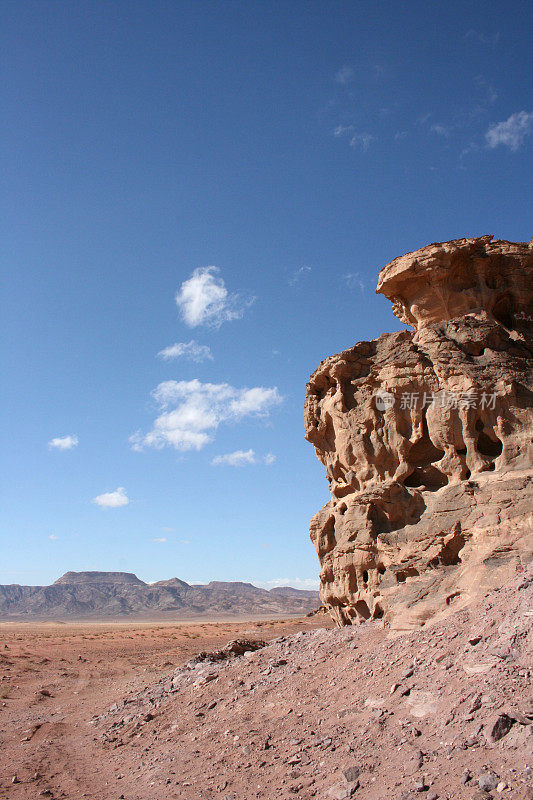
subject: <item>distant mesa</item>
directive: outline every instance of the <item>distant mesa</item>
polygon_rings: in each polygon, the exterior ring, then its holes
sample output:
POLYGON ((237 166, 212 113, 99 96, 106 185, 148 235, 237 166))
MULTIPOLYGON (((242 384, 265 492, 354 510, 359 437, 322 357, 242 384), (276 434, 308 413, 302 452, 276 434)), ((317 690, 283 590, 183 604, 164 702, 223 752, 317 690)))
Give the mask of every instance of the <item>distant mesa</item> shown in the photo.
POLYGON ((134 574, 125 572, 111 572, 85 571, 79 572, 69 571, 55 581, 53 585, 62 585, 66 584, 70 585, 91 584, 134 584, 143 586, 147 585, 134 574))
POLYGON ((315 610, 319 604, 318 592, 285 589, 268 591, 244 582, 213 581, 206 585, 191 585, 176 577, 147 584, 131 572, 69 571, 49 586, 0 585, 0 620, 74 620, 119 619, 176 620, 206 618, 263 618, 298 615, 303 616, 315 610))

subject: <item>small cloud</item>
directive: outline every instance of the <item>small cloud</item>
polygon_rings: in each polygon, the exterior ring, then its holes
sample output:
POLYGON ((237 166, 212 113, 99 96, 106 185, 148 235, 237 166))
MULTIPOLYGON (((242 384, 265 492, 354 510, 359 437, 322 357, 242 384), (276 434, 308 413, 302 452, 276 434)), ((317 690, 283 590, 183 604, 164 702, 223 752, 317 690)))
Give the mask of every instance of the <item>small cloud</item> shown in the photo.
POLYGON ((253 303, 255 298, 244 299, 236 294, 230 294, 226 288, 224 280, 219 276, 220 269, 215 266, 209 266, 194 270, 191 277, 182 283, 175 299, 183 321, 190 327, 196 327, 202 325, 218 328, 225 322, 242 318, 246 309, 253 303))
POLYGON ((265 464, 265 465, 269 466, 274 464, 276 461, 276 457, 273 453, 269 453, 264 456, 263 460, 265 464))
POLYGON ((302 266, 292 274, 288 281, 291 286, 295 285, 300 279, 304 275, 312 271, 311 267, 307 266, 302 266))
POLYGON ((177 530, 176 528, 164 526, 161 529, 162 531, 167 533, 176 532, 177 530))
POLYGON ((335 81, 341 85, 345 85, 349 83, 354 79, 355 75, 354 68, 348 65, 346 65, 339 69, 335 76, 335 81))
POLYGON ((430 132, 434 133, 439 136, 448 137, 450 133, 450 127, 440 124, 436 123, 430 126, 430 132))
POLYGON ((473 153, 479 152, 480 148, 476 142, 471 142, 464 147, 460 154, 460 160, 462 160, 468 156, 473 153))
POLYGON ((359 272, 350 272, 343 275, 343 280, 347 283, 348 288, 353 289, 358 289, 362 292, 364 292, 366 288, 366 285, 361 276, 359 272))
POLYGON ((215 466, 222 465, 236 467, 240 467, 256 463, 255 452, 251 449, 247 451, 240 450, 230 453, 214 457, 210 463, 215 466))
POLYGON ((353 131, 355 126, 351 125, 345 126, 340 124, 333 130, 333 135, 338 138, 353 131))
POLYGON ((63 451, 69 450, 75 448, 78 444, 78 437, 75 435, 68 435, 66 436, 58 437, 54 438, 48 442, 48 447, 52 449, 57 449, 63 451))
POLYGON ((496 101, 498 99, 498 95, 491 84, 488 83, 486 79, 482 76, 477 76, 473 79, 475 84, 479 89, 479 90, 485 94, 485 98, 483 104, 484 106, 489 105, 493 105, 496 101))
POLYGON ((349 125, 347 126, 339 125, 333 130, 333 135, 337 138, 339 138, 349 134, 350 138, 349 143, 351 147, 359 147, 365 151, 367 150, 370 144, 374 139, 375 137, 368 133, 362 132, 360 133, 354 132, 354 125, 349 125))
POLYGON ((134 450, 138 452, 149 446, 158 449, 169 446, 181 451, 200 450, 214 439, 217 430, 221 423, 240 422, 246 417, 259 418, 266 418, 274 407, 280 404, 283 399, 276 388, 257 387, 238 389, 228 384, 218 384, 202 383, 196 379, 191 381, 167 381, 162 383, 152 392, 152 396, 160 408, 161 413, 155 420, 151 431, 144 435, 139 431, 130 436, 130 442, 134 450))
POLYGON ((418 117, 417 124, 423 127, 427 125, 429 126, 428 130, 433 133, 439 136, 446 137, 450 135, 451 130, 451 126, 436 122, 429 125, 431 117, 433 116, 432 112, 428 112, 418 117))
POLYGON ((58 536, 52 533, 53 534, 50 534, 48 538, 53 541, 58 540, 58 536))
POLYGON ((498 31, 491 34, 486 34, 481 32, 474 29, 471 29, 465 34, 464 39, 467 40, 471 40, 476 41, 484 45, 491 45, 493 46, 497 44, 500 38, 500 32, 498 31))
POLYGON ((156 355, 166 361, 182 357, 200 364, 203 360, 214 360, 209 346, 199 344, 194 339, 187 343, 181 342, 168 346, 156 355))
POLYGON ((180 540, 181 544, 187 545, 191 544, 191 542, 190 540, 182 539, 180 540))
POLYGON ((422 125, 424 125, 428 122, 432 115, 432 112, 426 112, 425 114, 421 115, 417 118, 417 124, 422 125))
POLYGON ((400 140, 405 139, 408 135, 407 131, 397 131, 394 136, 395 141, 396 140, 400 140))
POLYGON ((367 133, 357 133, 352 136, 349 143, 351 147, 360 147, 363 151, 367 151, 371 143, 375 137, 367 133))
POLYGON ((165 537, 155 537, 157 538, 153 538, 152 541, 158 543, 165 543, 167 542, 167 538, 165 537))
POLYGON ((491 125, 485 135, 487 145, 491 150, 500 145, 508 147, 511 151, 516 152, 520 147, 525 139, 531 132, 533 124, 533 112, 528 112, 523 111, 512 114, 507 120, 491 125))
POLYGON ((126 494, 126 491, 124 487, 119 487, 113 492, 104 493, 94 498, 92 502, 98 505, 102 508, 119 508, 128 505, 130 501, 126 494))

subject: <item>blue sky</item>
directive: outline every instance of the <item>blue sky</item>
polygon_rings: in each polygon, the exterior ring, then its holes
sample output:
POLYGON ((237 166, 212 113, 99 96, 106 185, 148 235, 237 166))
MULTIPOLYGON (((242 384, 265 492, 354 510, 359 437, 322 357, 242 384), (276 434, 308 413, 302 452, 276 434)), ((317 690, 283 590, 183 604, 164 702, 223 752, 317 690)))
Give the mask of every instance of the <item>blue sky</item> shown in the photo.
POLYGON ((1 583, 48 583, 69 569, 128 570, 149 581, 176 576, 188 581, 249 580, 269 587, 279 582, 306 587, 315 583, 319 567, 308 537, 308 520, 329 497, 324 471, 303 435, 304 384, 321 359, 355 343, 401 327, 385 299, 374 294, 379 268, 395 257, 433 241, 490 233, 509 240, 530 240, 533 106, 530 89, 532 9, 520 2, 201 2, 1 2, 2 273, 3 475, 1 583))

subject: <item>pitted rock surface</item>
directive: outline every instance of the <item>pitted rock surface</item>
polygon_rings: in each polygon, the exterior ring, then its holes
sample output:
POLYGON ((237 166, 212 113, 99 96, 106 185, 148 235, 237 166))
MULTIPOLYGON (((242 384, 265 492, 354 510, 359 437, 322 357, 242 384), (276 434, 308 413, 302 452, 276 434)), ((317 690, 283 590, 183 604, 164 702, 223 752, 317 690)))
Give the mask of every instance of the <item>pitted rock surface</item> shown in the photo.
POLYGON ((332 498, 311 521, 310 534, 321 563, 321 600, 340 626, 378 617, 394 628, 406 629, 465 606, 488 590, 504 583, 532 556, 533 495, 533 243, 512 243, 485 236, 430 245, 397 259, 381 270, 377 291, 392 301, 395 315, 415 329, 391 333, 353 347, 322 362, 308 383, 305 410, 306 435, 326 469, 332 498))

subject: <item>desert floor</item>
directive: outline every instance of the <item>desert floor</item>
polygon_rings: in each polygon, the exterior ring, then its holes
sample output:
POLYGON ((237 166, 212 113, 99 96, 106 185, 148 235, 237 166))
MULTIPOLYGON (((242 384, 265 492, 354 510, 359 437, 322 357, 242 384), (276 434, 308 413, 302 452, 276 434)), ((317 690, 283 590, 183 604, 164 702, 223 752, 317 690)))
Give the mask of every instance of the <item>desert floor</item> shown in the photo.
POLYGON ((533 637, 533 566, 467 609, 445 613, 421 629, 392 633, 381 620, 336 630, 324 616, 301 619, 182 624, 80 625, 3 625, 0 630, 0 760, 0 799, 21 800, 48 798, 75 800, 248 800, 417 800, 533 800, 533 703, 531 692, 533 637), (269 640, 268 645, 222 659, 213 652, 238 638, 269 640), (203 649, 213 655, 194 658, 203 649))
POLYGON ((116 775, 100 742, 94 740, 94 730, 87 723, 93 716, 101 713, 118 699, 139 690, 184 663, 200 650, 216 650, 232 639, 244 636, 266 640, 331 624, 322 616, 314 619, 282 619, 266 621, 188 622, 74 623, 0 623, 0 798, 35 798, 39 797, 98 798, 105 796, 110 785, 117 786, 116 775))

